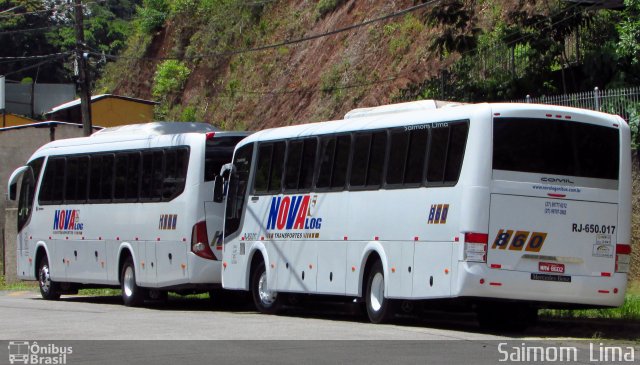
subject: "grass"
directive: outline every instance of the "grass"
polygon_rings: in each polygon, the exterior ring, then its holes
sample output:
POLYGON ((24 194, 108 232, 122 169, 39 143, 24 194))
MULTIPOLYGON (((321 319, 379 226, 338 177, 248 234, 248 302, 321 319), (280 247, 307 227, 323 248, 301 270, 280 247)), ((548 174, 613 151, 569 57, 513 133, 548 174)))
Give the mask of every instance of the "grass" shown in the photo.
POLYGON ((588 319, 615 319, 640 320, 640 282, 631 282, 628 287, 624 302, 622 306, 617 308, 597 309, 569 310, 544 310, 539 314, 542 316, 554 318, 588 319))
POLYGON ((9 291, 30 290, 34 290, 38 289, 38 284, 34 281, 20 281, 13 283, 7 283, 5 279, 4 275, 0 275, 0 291, 9 291))

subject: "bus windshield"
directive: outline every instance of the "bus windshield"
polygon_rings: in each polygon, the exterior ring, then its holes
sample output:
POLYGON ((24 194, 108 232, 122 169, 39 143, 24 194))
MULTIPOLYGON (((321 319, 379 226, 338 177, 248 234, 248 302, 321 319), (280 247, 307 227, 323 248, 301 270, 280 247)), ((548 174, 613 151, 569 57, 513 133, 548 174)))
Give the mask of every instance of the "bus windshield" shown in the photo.
POLYGON ((526 118, 495 118, 493 125, 493 170, 501 170, 559 175, 603 179, 618 180, 619 166, 620 141, 618 129, 573 121, 552 121, 544 119, 526 118))

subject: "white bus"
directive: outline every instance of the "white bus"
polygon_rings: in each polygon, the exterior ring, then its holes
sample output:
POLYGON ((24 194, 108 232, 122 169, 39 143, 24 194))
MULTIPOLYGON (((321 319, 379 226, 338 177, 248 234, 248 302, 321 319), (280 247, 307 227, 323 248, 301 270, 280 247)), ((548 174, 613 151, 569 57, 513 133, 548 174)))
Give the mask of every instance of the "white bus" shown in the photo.
POLYGON ((80 286, 121 286, 125 305, 138 305, 146 298, 165 298, 167 290, 212 289, 220 286, 221 248, 216 242, 222 231, 224 206, 213 201, 213 179, 223 164, 230 162, 235 144, 249 134, 242 132, 222 132, 205 123, 158 122, 104 129, 89 137, 59 140, 46 144, 35 152, 25 165, 14 172, 9 181, 9 199, 16 200, 18 180, 21 176, 18 206, 17 269, 19 279, 38 280, 42 297, 46 299, 58 299, 61 294, 75 294, 80 286))
POLYGON ((629 127, 621 117, 579 109, 534 104, 482 104, 441 107, 431 100, 351 111, 342 120, 264 130, 251 135, 236 146, 233 163, 222 168, 230 173, 224 235, 222 284, 225 289, 250 290, 258 310, 269 313, 279 310, 285 293, 329 294, 358 298, 365 303, 369 319, 376 323, 390 319, 399 301, 445 299, 472 304, 482 325, 497 327, 510 324, 527 325, 541 307, 618 306, 623 302, 629 269, 631 196, 629 127))

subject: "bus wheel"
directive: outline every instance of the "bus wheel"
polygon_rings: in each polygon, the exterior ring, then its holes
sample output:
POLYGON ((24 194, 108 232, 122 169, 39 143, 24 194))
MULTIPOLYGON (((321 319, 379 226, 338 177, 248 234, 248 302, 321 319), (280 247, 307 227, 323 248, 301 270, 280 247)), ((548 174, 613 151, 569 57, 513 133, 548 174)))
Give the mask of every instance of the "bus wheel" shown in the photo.
POLYGON ((376 261, 369 272, 366 283, 365 292, 365 302, 367 314, 370 322, 378 324, 381 323, 389 322, 393 315, 393 303, 391 300, 384 297, 384 289, 385 285, 384 280, 384 275, 381 261, 376 261))
POLYGON ((252 273, 251 280, 251 289, 253 300, 257 310, 262 313, 269 314, 277 314, 281 308, 283 296, 278 294, 276 291, 267 290, 267 276, 265 266, 263 261, 261 261, 255 268, 252 273))
POLYGON ((48 300, 56 300, 60 298, 59 286, 58 283, 52 281, 50 275, 50 270, 48 261, 48 257, 45 255, 41 260, 38 272, 38 279, 40 291, 42 298, 48 300))
POLYGON ((121 283, 122 295, 125 306, 138 306, 143 302, 144 298, 144 293, 143 289, 136 285, 136 281, 134 264, 132 259, 129 256, 125 261, 122 268, 121 277, 122 278, 121 283))

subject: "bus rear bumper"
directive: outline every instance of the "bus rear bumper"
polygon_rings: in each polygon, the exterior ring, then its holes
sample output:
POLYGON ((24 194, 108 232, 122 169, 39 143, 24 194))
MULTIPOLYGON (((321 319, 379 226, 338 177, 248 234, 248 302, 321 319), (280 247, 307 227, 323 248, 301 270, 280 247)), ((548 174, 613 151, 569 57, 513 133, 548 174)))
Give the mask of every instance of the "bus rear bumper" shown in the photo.
POLYGON ((550 281, 550 279, 560 279, 549 274, 514 271, 499 269, 491 269, 483 263, 473 263, 461 262, 457 286, 455 284, 452 293, 454 297, 477 297, 550 303, 568 303, 580 305, 606 306, 610 307, 623 305, 627 281, 627 274, 614 273, 609 276, 562 276, 562 281, 550 281), (535 279, 532 274, 544 275, 535 279))
POLYGON ((195 284, 221 284, 221 261, 217 260, 211 260, 202 258, 190 252, 188 254, 189 266, 189 282, 195 284))

